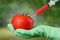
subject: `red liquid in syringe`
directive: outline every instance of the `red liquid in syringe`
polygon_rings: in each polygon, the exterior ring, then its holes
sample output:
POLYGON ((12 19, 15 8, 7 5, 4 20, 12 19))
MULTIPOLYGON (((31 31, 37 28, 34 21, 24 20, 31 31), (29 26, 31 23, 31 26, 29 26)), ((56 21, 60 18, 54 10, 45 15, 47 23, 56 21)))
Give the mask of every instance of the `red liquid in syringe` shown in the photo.
POLYGON ((41 14, 49 8, 49 5, 47 4, 45 5, 41 8, 35 12, 35 14, 30 17, 32 17, 37 16, 41 14))

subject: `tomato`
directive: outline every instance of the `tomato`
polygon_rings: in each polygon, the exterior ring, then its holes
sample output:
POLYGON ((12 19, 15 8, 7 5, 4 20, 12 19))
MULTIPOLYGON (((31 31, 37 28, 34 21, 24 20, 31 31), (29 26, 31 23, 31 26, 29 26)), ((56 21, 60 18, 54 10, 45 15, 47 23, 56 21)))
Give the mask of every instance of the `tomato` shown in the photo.
POLYGON ((13 22, 11 22, 14 27, 14 29, 24 29, 29 30, 33 28, 34 24, 33 20, 30 16, 17 14, 14 16, 13 15, 12 21, 13 22))

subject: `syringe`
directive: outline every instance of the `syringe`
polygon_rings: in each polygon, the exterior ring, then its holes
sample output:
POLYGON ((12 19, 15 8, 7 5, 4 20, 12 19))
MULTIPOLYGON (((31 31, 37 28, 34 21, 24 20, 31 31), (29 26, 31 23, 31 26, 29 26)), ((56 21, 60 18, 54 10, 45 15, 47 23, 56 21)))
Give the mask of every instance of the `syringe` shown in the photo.
POLYGON ((50 7, 54 5, 56 5, 54 4, 60 0, 50 0, 50 2, 49 3, 44 5, 43 7, 36 11, 34 15, 32 15, 32 17, 37 16, 43 13, 44 12, 50 7))

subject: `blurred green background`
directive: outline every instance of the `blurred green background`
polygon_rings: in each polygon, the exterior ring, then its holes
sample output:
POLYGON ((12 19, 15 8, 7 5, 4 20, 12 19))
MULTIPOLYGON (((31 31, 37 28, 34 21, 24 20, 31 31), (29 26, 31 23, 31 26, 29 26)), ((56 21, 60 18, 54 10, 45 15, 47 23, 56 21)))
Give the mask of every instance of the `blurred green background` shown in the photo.
MULTIPOLYGON (((13 34, 7 27, 7 24, 12 22, 11 21, 12 18, 15 14, 26 13, 30 16, 34 15, 34 12, 37 10, 50 1, 51 0, 0 0, 0 40, 48 40, 44 38, 42 38, 38 37, 40 38, 36 38, 26 39, 17 37, 14 35, 13 34)), ((35 24, 36 25, 47 25, 55 27, 60 27, 60 0, 57 4, 56 2, 56 5, 51 7, 46 11, 42 14, 38 16, 33 17, 35 24)))

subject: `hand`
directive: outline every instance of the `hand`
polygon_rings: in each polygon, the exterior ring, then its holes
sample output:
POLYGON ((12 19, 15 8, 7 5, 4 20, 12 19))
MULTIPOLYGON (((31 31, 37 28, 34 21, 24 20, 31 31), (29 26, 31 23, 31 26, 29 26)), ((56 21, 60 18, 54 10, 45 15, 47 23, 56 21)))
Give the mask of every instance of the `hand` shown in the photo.
POLYGON ((8 28, 16 35, 20 37, 29 38, 37 37, 44 36, 43 34, 42 36, 43 32, 42 27, 39 28, 39 26, 37 26, 34 28, 30 30, 18 29, 14 30, 14 28, 12 24, 8 24, 8 28))
POLYGON ((60 40, 60 28, 53 27, 45 25, 36 26, 36 27, 30 30, 18 29, 14 30, 14 28, 12 24, 8 24, 8 28, 16 35, 20 37, 28 38, 39 37, 45 37, 50 39, 51 40, 60 40))

